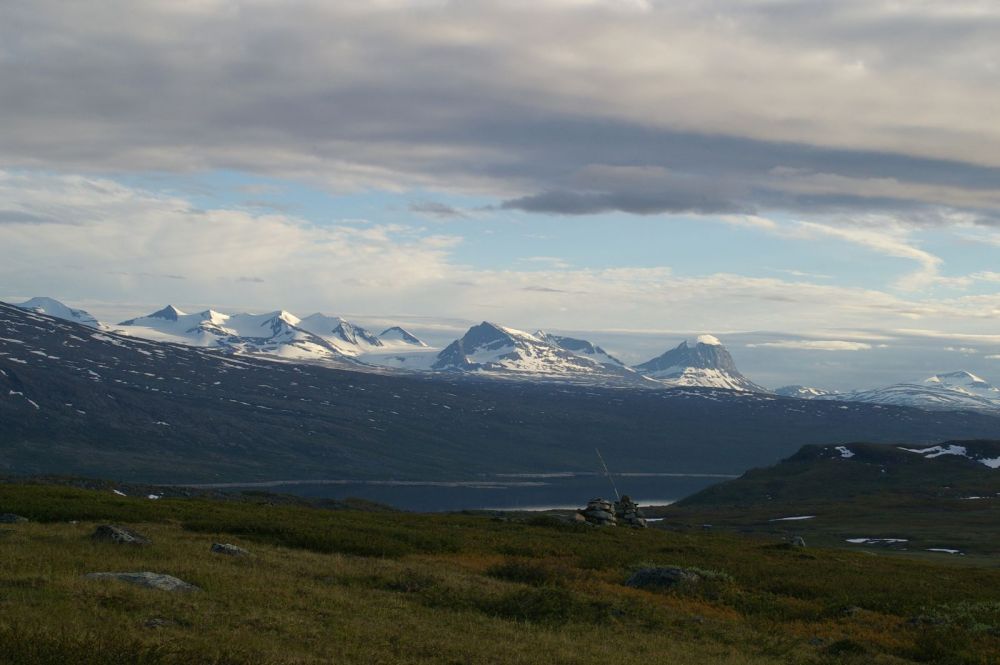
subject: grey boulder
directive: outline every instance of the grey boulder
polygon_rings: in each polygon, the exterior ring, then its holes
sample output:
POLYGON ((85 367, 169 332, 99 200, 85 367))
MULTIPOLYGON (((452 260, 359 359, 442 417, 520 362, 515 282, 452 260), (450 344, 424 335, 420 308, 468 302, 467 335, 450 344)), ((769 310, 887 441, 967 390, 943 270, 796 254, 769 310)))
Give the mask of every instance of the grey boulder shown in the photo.
POLYGON ((91 537, 94 541, 133 545, 148 545, 152 543, 148 538, 132 530, 116 525, 99 525, 91 537))
POLYGON ((236 545, 225 543, 213 543, 211 547, 211 552, 224 555, 241 557, 249 555, 249 551, 236 545))
POLYGON ((200 591, 201 589, 178 578, 169 575, 151 572, 98 572, 84 575, 85 579, 96 580, 116 580, 146 588, 174 592, 189 592, 200 591))
POLYGON ((28 519, 22 516, 11 513, 2 513, 0 516, 0 523, 7 524, 20 523, 29 521, 28 519))

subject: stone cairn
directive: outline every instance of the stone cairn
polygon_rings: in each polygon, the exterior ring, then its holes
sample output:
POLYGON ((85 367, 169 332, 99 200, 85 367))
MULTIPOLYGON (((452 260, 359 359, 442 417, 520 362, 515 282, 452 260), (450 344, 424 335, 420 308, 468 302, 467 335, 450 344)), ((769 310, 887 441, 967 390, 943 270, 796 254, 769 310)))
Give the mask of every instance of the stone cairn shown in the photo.
POLYGON ((617 522, 612 503, 602 498, 596 498, 589 501, 586 508, 579 512, 587 522, 596 526, 615 526, 617 522))
POLYGON ((615 511, 617 520, 622 524, 634 528, 646 528, 647 524, 638 505, 627 495, 623 495, 615 505, 615 511))
POLYGON ((614 526, 621 525, 636 528, 645 528, 647 525, 638 506, 629 496, 625 495, 617 502, 613 503, 602 498, 596 498, 589 501, 586 508, 578 512, 587 523, 597 526, 614 526))

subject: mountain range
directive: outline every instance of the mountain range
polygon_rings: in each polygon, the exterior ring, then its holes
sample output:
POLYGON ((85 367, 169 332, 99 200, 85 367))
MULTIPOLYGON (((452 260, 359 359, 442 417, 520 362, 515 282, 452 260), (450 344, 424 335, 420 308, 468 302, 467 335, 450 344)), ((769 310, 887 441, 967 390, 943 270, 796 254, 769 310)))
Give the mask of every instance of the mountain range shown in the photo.
POLYGON ((462 371, 410 372, 368 371, 356 363, 341 368, 325 362, 291 362, 266 354, 233 354, 209 347, 150 340, 96 328, 0 303, 0 473, 26 474, 55 473, 165 483, 335 479, 456 480, 482 482, 499 474, 594 472, 596 446, 616 469, 680 474, 691 492, 715 480, 704 474, 733 474, 777 459, 808 443, 852 442, 865 437, 880 442, 936 443, 951 438, 976 439, 995 435, 998 417, 984 413, 922 410, 907 407, 784 398, 772 394, 697 387, 644 390, 569 382, 481 380, 479 373, 462 371))
POLYGON ((373 371, 395 370, 468 375, 478 377, 657 389, 670 388, 710 388, 812 400, 826 400, 915 407, 932 410, 966 410, 1000 412, 1000 389, 968 371, 941 373, 921 381, 902 383, 873 389, 838 392, 802 385, 786 386, 770 391, 741 374, 728 350, 715 335, 701 335, 691 341, 686 340, 657 357, 631 367, 591 341, 539 331, 531 333, 484 320, 442 349, 432 348, 401 326, 391 326, 378 334, 343 318, 316 313, 301 319, 283 309, 263 314, 227 314, 210 309, 190 314, 169 305, 153 313, 111 325, 104 324, 85 311, 71 308, 52 298, 37 297, 16 306, 91 327, 134 337, 204 348, 233 355, 252 356, 373 371))

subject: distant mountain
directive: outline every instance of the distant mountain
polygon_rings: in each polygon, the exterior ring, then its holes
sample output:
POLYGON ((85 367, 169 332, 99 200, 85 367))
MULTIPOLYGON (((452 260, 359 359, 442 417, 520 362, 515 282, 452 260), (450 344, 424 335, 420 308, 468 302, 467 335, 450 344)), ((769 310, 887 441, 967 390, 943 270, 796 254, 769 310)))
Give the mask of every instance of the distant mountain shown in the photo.
POLYGON ((1000 410, 1000 389, 968 371, 956 371, 935 375, 919 383, 903 383, 870 390, 856 391, 819 398, 902 406, 910 406, 927 409, 995 411, 1000 410))
POLYGON ((945 388, 989 399, 1000 399, 1000 389, 968 371, 961 370, 948 373, 938 374, 926 379, 924 383, 931 386, 945 388))
POLYGON ((393 326, 380 333, 378 337, 383 345, 395 345, 400 344, 418 347, 427 347, 428 345, 411 333, 403 328, 398 326, 393 326))
POLYGON ((822 389, 800 385, 789 385, 778 388, 773 391, 776 395, 804 399, 814 399, 822 397, 838 395, 837 391, 830 391, 822 389))
POLYGON ((739 372, 729 352, 716 337, 709 335, 700 335, 693 345, 686 340, 676 347, 658 357, 632 368, 644 376, 670 386, 719 388, 740 391, 767 393, 766 389, 752 382, 739 372))
POLYGON ((251 355, 266 355, 289 360, 333 362, 343 364, 351 354, 346 353, 335 343, 300 327, 301 321, 291 313, 281 310, 263 314, 244 314, 228 315, 210 309, 199 313, 189 314, 169 304, 155 313, 120 322, 117 332, 140 338, 218 349, 231 353, 251 355))
MULTIPOLYGON (((169 483, 296 479, 482 479, 496 473, 592 472, 595 445, 616 469, 676 473, 739 473, 791 454, 800 444, 857 440, 862 437, 919 444, 955 437, 971 439, 995 436, 1000 419, 988 414, 933 412, 906 408, 818 401, 802 402, 765 395, 706 389, 627 390, 614 386, 476 380, 478 373, 442 372, 424 375, 363 371, 360 364, 277 363, 259 355, 229 356, 216 349, 164 343, 103 331, 0 303, 0 474, 58 473, 169 483)), ((246 324, 258 336, 290 325, 279 313, 246 324)), ((958 455, 945 455, 929 461, 962 461, 958 455)), ((919 463, 922 456, 900 451, 919 463)))
POLYGON ((585 341, 546 335, 541 336, 487 322, 469 328, 463 337, 453 342, 439 353, 431 369, 438 371, 455 371, 512 376, 529 376, 535 378, 645 383, 641 376, 617 362, 597 347, 585 341), (573 352, 562 346, 557 340, 579 350, 573 352))
POLYGON ((71 308, 57 300, 46 297, 33 297, 27 301, 14 305, 22 309, 33 311, 99 329, 105 327, 96 318, 84 310, 71 308))
POLYGON ((297 322, 297 327, 317 335, 336 345, 345 355, 358 355, 367 351, 384 346, 383 342, 378 336, 366 329, 350 322, 340 317, 330 317, 317 312, 297 322))
POLYGON ((624 367, 623 363, 600 347, 586 340, 551 334, 540 330, 533 333, 536 337, 553 344, 576 355, 592 359, 602 364, 624 367))

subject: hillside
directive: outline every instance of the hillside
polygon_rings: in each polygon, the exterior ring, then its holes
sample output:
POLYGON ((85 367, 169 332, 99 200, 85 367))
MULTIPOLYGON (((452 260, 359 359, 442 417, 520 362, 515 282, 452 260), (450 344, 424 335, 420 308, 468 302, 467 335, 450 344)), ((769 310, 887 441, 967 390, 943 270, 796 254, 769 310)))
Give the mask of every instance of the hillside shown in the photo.
POLYGON ((320 510, 295 506, 184 499, 149 500, 63 487, 0 484, 0 508, 32 519, 0 527, 0 663, 41 665, 116 663, 171 664, 400 663, 647 664, 705 665, 923 663, 985 665, 1000 649, 1000 570, 950 558, 920 561, 837 550, 787 548, 772 540, 703 532, 685 533, 561 524, 548 518, 500 520, 468 515, 426 515, 320 510), (120 581, 86 579, 88 573, 142 571, 172 575, 201 589, 187 594, 137 587, 120 581), (688 580, 672 588, 627 585, 639 569, 684 567, 688 580), (141 547, 91 541, 96 524, 121 523, 153 541, 141 547), (212 553, 212 543, 231 543, 250 551, 246 557, 212 553))
POLYGON ((995 434, 1000 419, 984 414, 929 412, 902 407, 799 400, 705 388, 634 390, 478 380, 462 376, 401 376, 228 356, 214 351, 126 337, 0 304, 0 452, 0 472, 26 474, 62 473, 161 483, 333 478, 482 478, 483 474, 594 470, 593 449, 598 446, 617 471, 688 473, 741 473, 748 468, 772 463, 804 444, 849 442, 879 431, 879 441, 937 442, 951 437, 984 438, 995 434))
POLYGON ((934 446, 895 445, 891 446, 860 443, 832 446, 808 446, 774 466, 748 471, 741 478, 710 487, 677 503, 662 513, 670 525, 708 523, 718 527, 773 534, 796 534, 823 544, 869 548, 884 547, 911 552, 925 552, 1000 555, 1000 441, 953 441, 934 446))

